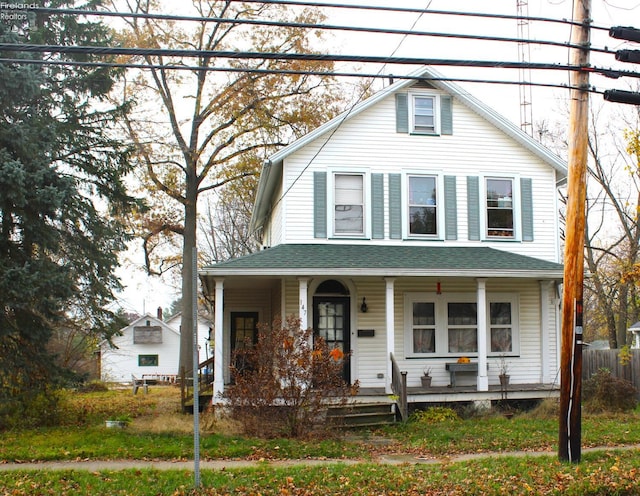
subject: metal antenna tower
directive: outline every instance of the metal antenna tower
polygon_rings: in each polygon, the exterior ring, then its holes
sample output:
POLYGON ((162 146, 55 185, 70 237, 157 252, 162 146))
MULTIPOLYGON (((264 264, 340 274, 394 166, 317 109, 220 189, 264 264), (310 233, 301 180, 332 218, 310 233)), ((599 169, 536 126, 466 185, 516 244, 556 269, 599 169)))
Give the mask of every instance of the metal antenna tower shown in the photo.
POLYGON ((519 72, 520 122, 520 126, 522 130, 533 137, 532 95, 531 76, 531 69, 525 66, 530 62, 530 44, 525 41, 529 39, 529 25, 528 0, 516 0, 518 20, 517 18, 518 37, 520 41, 518 43, 518 53, 520 65, 519 72))

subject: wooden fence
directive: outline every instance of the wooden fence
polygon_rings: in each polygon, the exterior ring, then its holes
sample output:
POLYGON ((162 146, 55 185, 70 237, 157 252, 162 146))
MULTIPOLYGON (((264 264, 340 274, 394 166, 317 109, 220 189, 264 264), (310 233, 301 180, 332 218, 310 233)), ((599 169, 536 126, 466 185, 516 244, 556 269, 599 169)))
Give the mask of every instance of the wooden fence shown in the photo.
POLYGON ((620 350, 616 349, 600 350, 595 350, 587 349, 583 351, 583 379, 587 379, 597 372, 599 369, 604 368, 610 370, 611 374, 629 381, 640 391, 640 350, 636 349, 630 351, 630 361, 625 365, 621 364, 620 357, 620 350))

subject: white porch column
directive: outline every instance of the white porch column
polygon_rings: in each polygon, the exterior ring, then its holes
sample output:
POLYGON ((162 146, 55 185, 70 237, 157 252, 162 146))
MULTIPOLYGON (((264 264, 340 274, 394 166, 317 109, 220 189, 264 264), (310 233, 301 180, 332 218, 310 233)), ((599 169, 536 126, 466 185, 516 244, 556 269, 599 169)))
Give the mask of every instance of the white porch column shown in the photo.
POLYGON ((308 286, 309 278, 299 278, 299 310, 300 326, 301 330, 305 330, 309 328, 308 317, 308 286))
POLYGON ((478 348, 478 364, 477 391, 488 391, 487 356, 487 338, 486 285, 486 279, 477 279, 477 320, 478 330, 477 334, 478 348))
POLYGON ((213 396, 212 402, 217 405, 223 401, 221 396, 224 391, 224 336, 223 332, 224 314, 224 278, 215 278, 215 285, 214 331, 215 333, 214 344, 214 373, 213 396))
POLYGON ((547 384, 551 382, 550 371, 550 332, 549 325, 550 313, 549 309, 550 301, 550 294, 552 283, 552 281, 539 281, 540 287, 540 320, 541 324, 540 328, 541 336, 540 344, 541 348, 541 381, 543 384, 547 384))
POLYGON ((385 297, 386 309, 386 360, 387 366, 385 382, 385 391, 388 395, 392 393, 392 388, 391 384, 392 380, 392 366, 390 358, 390 354, 395 352, 395 330, 394 326, 395 322, 394 307, 394 284, 395 278, 385 277, 386 289, 385 297))

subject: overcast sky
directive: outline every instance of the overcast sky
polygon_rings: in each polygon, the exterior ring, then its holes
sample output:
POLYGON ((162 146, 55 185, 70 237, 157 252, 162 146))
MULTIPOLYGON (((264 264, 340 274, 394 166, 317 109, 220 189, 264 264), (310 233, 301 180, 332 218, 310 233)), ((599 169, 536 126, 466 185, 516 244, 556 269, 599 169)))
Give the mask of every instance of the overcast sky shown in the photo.
MULTIPOLYGON (((514 43, 458 39, 376 34, 340 33, 335 35, 335 43, 345 53, 363 55, 387 55, 468 60, 517 61, 522 50, 514 43)), ((427 32, 442 32, 456 34, 471 34, 518 38, 518 20, 408 13, 397 14, 389 13, 357 12, 331 9, 331 22, 363 26, 388 27, 427 32)), ((517 15, 517 0, 507 0, 372 0, 364 1, 348 0, 343 3, 420 8, 445 11, 476 12, 504 15, 517 15)), ((592 25, 606 28, 616 25, 640 25, 640 0, 592 0, 592 25)), ((502 113, 519 124, 520 98, 517 85, 460 84, 502 113)), ((572 19, 573 0, 529 0, 528 5, 529 16, 562 19, 572 19)), ((529 39, 543 41, 570 42, 570 25, 532 21, 523 27, 529 31, 529 39)), ((520 81, 519 70, 443 67, 437 69, 448 76, 520 81)), ((543 117, 559 98, 566 98, 569 90, 533 88, 532 98, 534 121, 543 117)), ((531 44, 527 56, 531 62, 565 64, 569 62, 568 48, 531 44)), ((563 71, 531 71, 531 82, 567 84, 569 75, 563 71)), ((640 71, 640 65, 618 63, 613 55, 593 53, 591 58, 592 65, 640 71)), ((600 90, 612 88, 629 89, 628 85, 637 83, 638 79, 628 78, 614 80, 593 75, 590 82, 600 90)), ((606 30, 592 29, 592 47, 616 49, 623 48, 621 41, 610 38, 606 30)), ((382 71, 399 73, 408 67, 396 66, 382 71)))
MULTIPOLYGON (((374 34, 334 31, 325 52, 353 55, 367 55, 472 60, 519 61, 521 49, 514 43, 443 38, 374 34)), ((458 34, 473 34, 516 38, 518 34, 518 20, 411 13, 398 13, 329 9, 327 23, 332 24, 458 34)), ((119 298, 119 304, 130 311, 155 313, 157 306, 167 307, 176 297, 175 288, 154 278, 144 277, 142 270, 142 253, 131 253, 120 273, 126 288, 119 298)), ((507 15, 517 15, 517 0, 344 0, 338 1, 326 0, 334 3, 417 8, 463 12, 476 12, 507 15)), ((493 108, 520 126, 521 97, 518 85, 499 85, 458 83, 493 108)), ((640 27, 640 0, 592 0, 592 26, 608 28, 617 25, 640 27)), ((567 89, 533 87, 530 100, 534 124, 557 114, 570 94, 567 89)), ((521 76, 518 70, 443 67, 436 67, 444 76, 496 80, 519 81, 521 76)), ((528 0, 528 16, 572 20, 573 0, 528 0)), ((570 42, 570 25, 532 21, 524 26, 532 40, 570 42)), ((527 54, 530 62, 564 64, 569 62, 568 48, 543 46, 532 44, 527 54)), ((591 37, 592 47, 616 50, 622 48, 640 48, 639 44, 634 47, 609 37, 607 30, 593 29, 591 37)), ((625 78, 615 80, 593 75, 590 83, 600 91, 612 88, 635 89, 639 79, 625 78)), ((568 84, 570 75, 562 71, 530 71, 530 81, 541 83, 568 84)), ((591 62, 594 66, 640 71, 640 65, 618 63, 613 55, 592 53, 591 62)), ((403 74, 411 72, 416 67, 371 65, 362 68, 365 72, 403 74)), ((602 95, 593 95, 593 105, 603 105, 602 95)), ((342 68, 350 70, 354 65, 346 64, 342 68)), ((379 89, 384 82, 378 81, 375 86, 379 89)))

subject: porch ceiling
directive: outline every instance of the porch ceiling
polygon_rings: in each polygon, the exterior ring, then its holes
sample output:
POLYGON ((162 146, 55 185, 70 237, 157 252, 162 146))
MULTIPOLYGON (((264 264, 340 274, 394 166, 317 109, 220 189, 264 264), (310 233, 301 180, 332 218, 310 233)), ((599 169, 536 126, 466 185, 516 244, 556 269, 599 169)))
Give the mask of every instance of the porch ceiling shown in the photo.
POLYGON ((283 244, 242 257, 206 267, 200 270, 200 276, 222 277, 227 276, 290 276, 335 275, 368 276, 448 276, 562 279, 564 267, 560 264, 482 246, 472 247, 435 247, 392 245, 355 244, 283 244))

